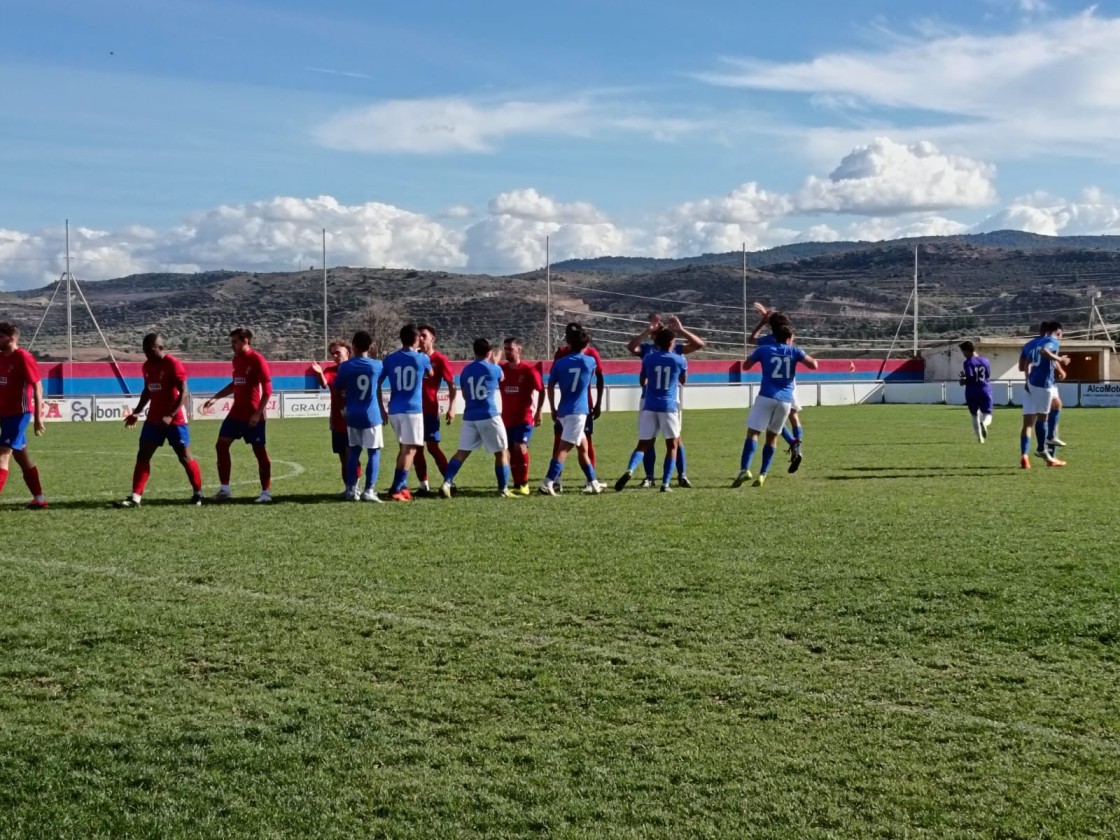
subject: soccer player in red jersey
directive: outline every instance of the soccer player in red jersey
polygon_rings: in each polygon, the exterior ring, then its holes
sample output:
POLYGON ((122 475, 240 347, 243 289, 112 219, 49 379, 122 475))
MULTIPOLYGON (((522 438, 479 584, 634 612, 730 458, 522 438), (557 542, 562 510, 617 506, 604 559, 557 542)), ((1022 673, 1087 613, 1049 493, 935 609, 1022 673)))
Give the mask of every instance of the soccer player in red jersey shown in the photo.
MULTIPOLYGON (((317 362, 311 363, 311 369, 316 375, 322 388, 330 390, 330 413, 329 424, 332 440, 332 451, 339 456, 344 487, 340 498, 348 498, 346 486, 346 468, 349 450, 347 421, 344 415, 345 399, 335 386, 335 381, 340 365, 349 359, 351 354, 350 344, 342 340, 336 339, 330 343, 328 349, 333 363, 324 368, 317 362)), ((359 463, 359 478, 361 468, 359 463)))
MULTIPOLYGON (((595 358, 595 398, 591 399, 591 388, 588 389, 591 411, 585 425, 585 433, 588 457, 593 468, 596 464, 596 455, 592 438, 594 421, 601 417, 601 405, 605 387, 600 355, 596 348, 588 344, 582 352, 595 358)), ((563 358, 572 352, 570 348, 574 336, 580 333, 583 329, 577 321, 566 324, 565 335, 565 343, 555 350, 553 362, 563 358)), ((554 423, 554 441, 552 457, 554 461, 560 449, 562 426, 558 423, 554 423)), ((543 391, 538 401, 538 415, 542 407, 545 395, 543 391)), ((554 488, 558 493, 561 489, 558 482, 554 488)))
POLYGON ((199 464, 192 456, 189 447, 190 438, 186 406, 188 397, 186 369, 180 361, 166 352, 163 338, 157 333, 149 333, 144 337, 142 345, 146 360, 143 366, 144 387, 136 407, 125 419, 125 428, 134 428, 145 406, 149 406, 148 414, 141 428, 140 439, 133 476, 132 491, 125 499, 114 503, 114 507, 123 508, 139 507, 146 484, 150 475, 152 455, 166 442, 171 446, 185 470, 192 490, 191 504, 202 505, 202 482, 199 464))
MULTIPOLYGON (((432 364, 433 375, 423 379, 422 410, 425 444, 429 453, 433 456, 441 476, 446 472, 448 459, 439 446, 441 438, 440 431, 441 420, 438 402, 438 393, 443 382, 448 384, 449 404, 445 420, 449 424, 455 419, 454 406, 457 393, 454 374, 448 357, 435 349, 436 334, 434 328, 423 323, 419 328, 420 351, 428 355, 432 364)), ((423 449, 416 451, 414 464, 420 485, 417 495, 427 495, 430 491, 427 461, 423 449)))
POLYGON ((41 380, 35 359, 30 353, 18 347, 20 332, 18 325, 4 321, 0 325, 0 492, 8 479, 10 460, 14 459, 21 469, 24 480, 33 497, 28 505, 29 509, 46 509, 48 505, 42 489, 37 468, 27 451, 26 427, 33 423, 34 435, 41 436, 44 432, 42 413, 43 393, 41 380))
POLYGON ((513 490, 523 495, 529 495, 529 444, 533 429, 541 424, 541 412, 534 409, 534 395, 543 394, 543 383, 539 364, 525 363, 521 359, 522 346, 518 337, 505 338, 503 348, 505 359, 500 366, 503 372, 501 387, 502 401, 502 418, 507 434, 513 490))
POLYGON ((272 502, 270 490, 271 466, 266 447, 266 407, 272 393, 271 376, 266 359, 251 347, 253 332, 247 328, 236 328, 229 333, 233 354, 233 380, 203 404, 207 410, 218 400, 232 393, 234 398, 228 414, 222 424, 216 446, 220 489, 211 499, 218 501, 231 500, 230 476, 232 469, 230 450, 233 440, 241 438, 252 447, 257 460, 262 493, 254 500, 257 504, 272 502))

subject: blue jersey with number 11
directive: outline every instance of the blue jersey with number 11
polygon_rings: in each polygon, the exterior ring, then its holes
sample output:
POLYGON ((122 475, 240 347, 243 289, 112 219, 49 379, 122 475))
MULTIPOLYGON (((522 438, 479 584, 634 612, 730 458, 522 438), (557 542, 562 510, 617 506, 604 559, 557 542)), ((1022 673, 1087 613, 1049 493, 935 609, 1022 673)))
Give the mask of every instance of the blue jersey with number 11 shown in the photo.
POLYGON ((334 385, 344 393, 347 426, 359 429, 372 428, 382 424, 377 384, 382 372, 382 362, 365 356, 357 356, 344 362, 339 366, 334 385))
POLYGON ((560 399, 556 411, 557 418, 575 414, 590 414, 588 391, 596 365, 594 357, 581 352, 565 356, 553 363, 549 380, 550 388, 554 382, 560 393, 560 399))
POLYGON ((390 354, 385 358, 382 379, 388 379, 390 386, 390 399, 388 405, 388 414, 417 414, 422 412, 422 383, 425 374, 433 368, 429 356, 415 350, 402 348, 390 354))
POLYGON ((760 395, 783 402, 791 402, 794 396, 796 363, 805 358, 806 354, 802 349, 790 344, 770 344, 758 346, 748 358, 748 363, 761 362, 761 380, 760 395))
POLYGON ((655 350, 642 358, 641 369, 645 385, 643 405, 644 410, 658 412, 675 412, 679 410, 679 377, 688 369, 685 357, 676 353, 655 350))
POLYGON ((465 403, 463 417, 464 421, 474 421, 497 417, 500 413, 495 400, 503 374, 499 366, 487 360, 477 360, 464 367, 459 378, 461 389, 465 403))

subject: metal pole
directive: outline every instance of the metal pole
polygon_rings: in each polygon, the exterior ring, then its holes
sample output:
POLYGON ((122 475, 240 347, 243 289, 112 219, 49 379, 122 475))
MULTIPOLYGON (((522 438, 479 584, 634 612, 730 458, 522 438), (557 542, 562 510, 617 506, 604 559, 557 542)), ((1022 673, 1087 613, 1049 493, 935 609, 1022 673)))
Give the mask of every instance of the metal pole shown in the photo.
POLYGON ((745 242, 742 242, 742 294, 744 358, 750 354, 749 341, 749 335, 750 331, 749 322, 747 300, 747 256, 745 242))
POLYGON ((322 255, 323 285, 323 318, 324 340, 324 359, 329 358, 329 346, 328 309, 327 275, 326 258, 326 250, 325 227, 322 230, 322 255))
POLYGON ((66 290, 66 315, 68 350, 68 361, 73 364, 72 305, 72 293, 71 289, 72 281, 69 246, 69 233, 68 218, 65 221, 65 240, 66 290))
POLYGON ((917 358, 919 354, 918 349, 919 300, 918 293, 918 246, 914 247, 914 266, 913 313, 913 350, 912 357, 917 358))
POLYGON ((550 263, 550 237, 546 235, 546 335, 544 351, 546 355, 552 351, 552 293, 550 263))

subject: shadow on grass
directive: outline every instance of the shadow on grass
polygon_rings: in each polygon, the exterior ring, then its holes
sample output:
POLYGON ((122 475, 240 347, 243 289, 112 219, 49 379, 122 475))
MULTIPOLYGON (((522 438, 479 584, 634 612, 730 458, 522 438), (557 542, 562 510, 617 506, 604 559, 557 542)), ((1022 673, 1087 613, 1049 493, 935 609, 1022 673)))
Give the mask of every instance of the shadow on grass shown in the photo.
MULTIPOLYGON (((931 469, 930 467, 912 466, 857 466, 853 467, 844 468, 844 472, 911 472, 931 469)), ((1010 467, 1007 465, 981 465, 977 466, 970 466, 968 470, 1006 471, 1010 467)), ((1017 466, 1015 463, 1010 466, 1017 466)))
MULTIPOLYGON (((879 480, 891 480, 925 478, 965 477, 989 477, 993 474, 989 470, 998 468, 986 468, 956 470, 948 469, 932 471, 909 471, 898 473, 855 475, 830 475, 824 476, 825 480, 834 481, 879 480)), ((1001 470, 1008 473, 1016 471, 1017 467, 1006 467, 1001 470)))

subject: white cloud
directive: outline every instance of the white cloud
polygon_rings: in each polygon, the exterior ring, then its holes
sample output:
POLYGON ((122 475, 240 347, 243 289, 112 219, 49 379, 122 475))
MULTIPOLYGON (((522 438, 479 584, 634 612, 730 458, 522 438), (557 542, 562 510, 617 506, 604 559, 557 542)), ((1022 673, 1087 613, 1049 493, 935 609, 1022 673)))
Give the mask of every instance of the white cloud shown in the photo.
POLYGON ((1051 236, 1094 235, 1120 235, 1120 199, 1107 195, 1098 188, 1090 187, 1083 191, 1079 199, 1073 201, 1043 193, 1036 193, 1014 199, 1008 206, 974 226, 974 230, 982 232, 1005 229, 1022 230, 1051 236))
POLYGON ((535 189, 530 188, 511 191, 500 194, 489 202, 488 208, 491 215, 500 216, 509 216, 521 219, 548 222, 583 224, 597 224, 606 221, 606 215, 587 202, 561 203, 549 197, 540 195, 535 189))
POLYGON ((811 175, 797 194, 795 204, 800 211, 851 213, 868 215, 977 206, 994 203, 996 195, 992 180, 995 167, 968 158, 943 154, 928 141, 905 146, 882 136, 869 144, 855 148, 825 180, 811 175))

